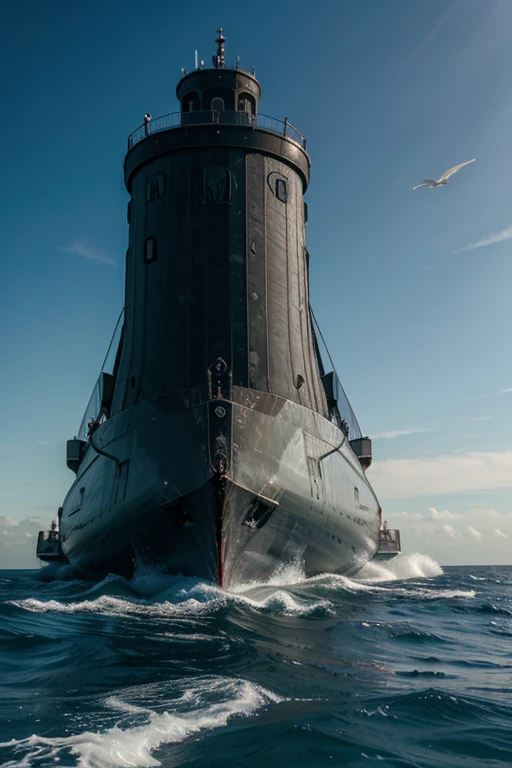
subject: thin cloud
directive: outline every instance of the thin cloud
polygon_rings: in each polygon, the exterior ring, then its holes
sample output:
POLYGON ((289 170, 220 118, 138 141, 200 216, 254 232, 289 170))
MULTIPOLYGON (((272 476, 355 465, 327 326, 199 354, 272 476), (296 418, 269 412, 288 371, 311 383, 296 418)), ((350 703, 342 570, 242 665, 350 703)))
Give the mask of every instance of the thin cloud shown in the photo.
POLYGON ((473 526, 469 526, 467 530, 470 536, 477 541, 480 541, 482 538, 482 533, 476 530, 473 526))
POLYGON ((64 247, 59 246, 58 249, 62 251, 75 254, 87 259, 114 266, 116 263, 105 251, 82 240, 74 240, 70 246, 64 247))
MULTIPOLYGON (((480 400, 492 398, 502 395, 512 393, 512 387, 508 387, 510 388, 505 388, 501 390, 486 394, 474 396, 466 399, 467 402, 477 401, 480 400)), ((485 417, 488 418, 493 418, 491 417, 485 417)))
POLYGON ((406 428, 399 430, 394 430, 373 435, 372 434, 372 439, 394 439, 398 437, 424 433, 436 431, 428 428, 406 428))
POLYGON ((472 416, 471 421, 480 422, 491 420, 494 418, 490 416, 482 416, 480 417, 473 417, 472 416))
POLYGON ((496 54, 500 47, 509 40, 512 30, 509 0, 494 0, 494 3, 481 4, 489 12, 484 22, 478 24, 473 37, 468 39, 461 60, 461 75, 469 78, 473 77, 475 73, 485 62, 488 58, 496 54))
POLYGON ((439 19, 433 28, 432 28, 419 45, 408 60, 407 64, 410 64, 433 40, 456 10, 462 1, 458 0, 455 4, 450 7, 439 19))
POLYGON ((494 531, 494 535, 499 538, 507 538, 507 534, 503 533, 501 530, 496 528, 494 531))
POLYGON ((512 225, 496 233, 494 233, 475 242, 467 244, 467 245, 454 252, 456 254, 499 243, 512 238, 512 225))
POLYGON ((44 441, 36 441, 36 445, 41 446, 49 446, 50 444, 48 442, 44 441))

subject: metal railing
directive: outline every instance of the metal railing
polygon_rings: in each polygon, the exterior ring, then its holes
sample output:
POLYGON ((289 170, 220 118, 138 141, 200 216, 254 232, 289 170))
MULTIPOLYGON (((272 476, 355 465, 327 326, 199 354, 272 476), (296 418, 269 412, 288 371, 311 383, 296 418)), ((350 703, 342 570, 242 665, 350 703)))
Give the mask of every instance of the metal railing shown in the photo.
POLYGON ((204 124, 239 125, 264 129, 285 136, 298 144, 306 150, 306 137, 291 124, 286 117, 284 121, 262 114, 253 114, 242 111, 199 110, 190 112, 176 112, 153 119, 149 123, 139 126, 128 138, 128 150, 130 150, 137 144, 152 134, 185 126, 204 124))
POLYGON ((350 441, 362 438, 362 433, 357 419, 342 385, 318 323, 310 305, 310 313, 314 337, 315 351, 323 385, 326 392, 327 399, 335 403, 334 411, 329 414, 331 421, 338 422, 338 415, 341 421, 336 425, 346 433, 350 441))

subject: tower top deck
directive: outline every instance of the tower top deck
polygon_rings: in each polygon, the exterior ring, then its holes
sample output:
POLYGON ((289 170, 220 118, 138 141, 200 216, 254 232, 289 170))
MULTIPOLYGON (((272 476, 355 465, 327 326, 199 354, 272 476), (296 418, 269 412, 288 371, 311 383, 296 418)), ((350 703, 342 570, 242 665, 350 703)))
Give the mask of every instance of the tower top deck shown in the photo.
POLYGON ((146 137, 155 133, 185 126, 210 124, 237 125, 254 127, 277 133, 297 143, 306 150, 306 137, 285 118, 281 120, 259 113, 259 102, 261 95, 261 86, 255 75, 254 68, 249 72, 242 69, 239 64, 239 56, 233 67, 226 67, 225 46, 226 39, 220 27, 216 41, 217 49, 212 58, 213 67, 205 67, 203 61, 199 63, 196 55, 196 68, 190 72, 182 69, 182 76, 176 87, 176 95, 180 104, 180 111, 152 119, 149 125, 146 119, 128 138, 128 151, 146 137))

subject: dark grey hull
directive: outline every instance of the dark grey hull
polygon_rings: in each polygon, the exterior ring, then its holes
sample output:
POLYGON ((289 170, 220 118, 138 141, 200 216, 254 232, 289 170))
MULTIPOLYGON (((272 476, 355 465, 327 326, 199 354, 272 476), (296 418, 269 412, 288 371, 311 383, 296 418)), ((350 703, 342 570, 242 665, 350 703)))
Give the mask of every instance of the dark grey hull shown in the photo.
POLYGON ((301 561, 308 576, 323 572, 354 573, 377 552, 379 529, 379 505, 361 467, 340 430, 314 411, 276 396, 234 386, 232 402, 222 398, 195 405, 190 397, 163 396, 141 403, 114 416, 96 432, 75 481, 64 502, 60 524, 62 549, 71 564, 88 576, 100 577, 110 572, 131 576, 138 562, 159 566, 171 572, 200 577, 228 587, 241 582, 266 580, 282 563, 301 561))

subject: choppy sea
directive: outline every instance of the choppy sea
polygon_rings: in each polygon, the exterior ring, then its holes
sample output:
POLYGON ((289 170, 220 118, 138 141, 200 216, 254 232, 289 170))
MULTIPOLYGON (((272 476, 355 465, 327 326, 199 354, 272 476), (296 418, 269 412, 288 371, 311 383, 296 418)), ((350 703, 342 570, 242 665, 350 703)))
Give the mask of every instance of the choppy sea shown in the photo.
POLYGON ((97 584, 74 579, 69 567, 61 567, 50 582, 46 571, 0 571, 0 766, 80 766, 84 768, 118 768, 146 766, 245 767, 389 766, 435 768, 511 766, 512 760, 512 567, 441 567, 426 555, 402 556, 386 566, 370 563, 356 580, 330 574, 305 580, 299 566, 278 571, 268 583, 242 586, 230 593, 200 581, 140 570, 131 581, 112 576, 97 584))

